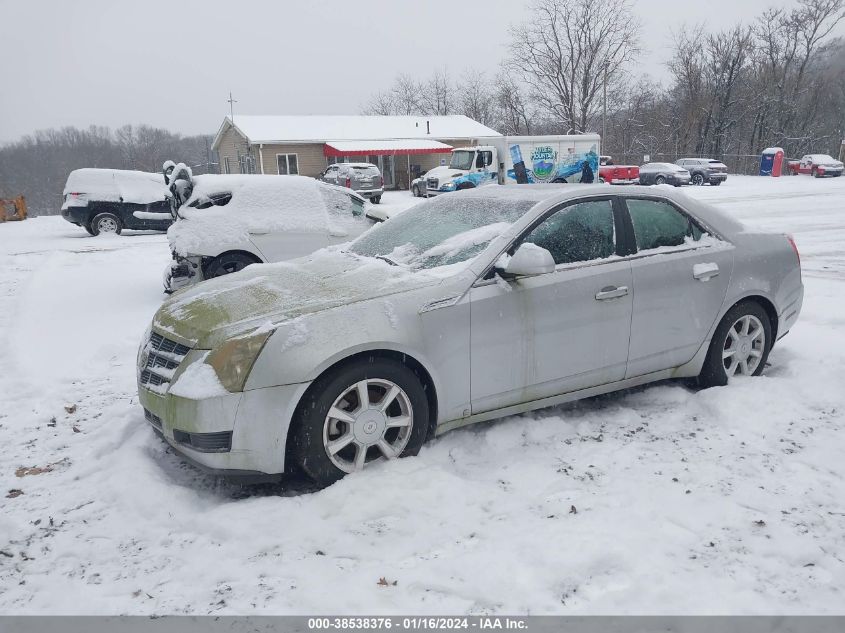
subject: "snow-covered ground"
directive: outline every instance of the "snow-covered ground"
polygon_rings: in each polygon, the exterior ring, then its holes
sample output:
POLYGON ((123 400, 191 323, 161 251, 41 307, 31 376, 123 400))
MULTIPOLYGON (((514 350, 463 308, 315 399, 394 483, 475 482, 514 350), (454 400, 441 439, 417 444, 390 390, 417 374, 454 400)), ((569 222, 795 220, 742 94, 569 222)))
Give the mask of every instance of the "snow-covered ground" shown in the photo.
MULTIPOLYGON (((215 482, 186 465, 152 434, 136 402, 134 369, 137 341, 161 299, 161 271, 169 257, 164 235, 146 234, 94 238, 54 216, 0 227, 0 614, 153 613, 845 613, 845 179, 731 177, 723 187, 687 188, 688 194, 713 201, 751 225, 794 234, 801 252, 806 293, 804 311, 795 329, 774 349, 764 378, 736 380, 728 387, 698 392, 671 382, 456 431, 431 442, 418 457, 380 465, 317 493, 276 487, 245 489, 215 482)), ((405 194, 385 194, 383 206, 396 213, 416 201, 405 194)))

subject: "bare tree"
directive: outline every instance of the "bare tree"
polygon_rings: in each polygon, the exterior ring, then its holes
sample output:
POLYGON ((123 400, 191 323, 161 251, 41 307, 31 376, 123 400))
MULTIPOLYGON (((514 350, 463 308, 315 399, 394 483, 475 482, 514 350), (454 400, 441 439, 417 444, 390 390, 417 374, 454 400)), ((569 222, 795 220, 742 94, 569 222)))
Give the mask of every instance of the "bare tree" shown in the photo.
POLYGON ((493 92, 493 88, 487 80, 484 72, 468 68, 463 74, 456 90, 458 111, 466 116, 485 125, 494 125, 495 109, 495 104, 493 92))
POLYGON ((535 0, 530 7, 532 19, 512 29, 508 63, 512 71, 523 75, 531 89, 531 96, 551 117, 560 122, 560 132, 577 133, 588 131, 599 108, 605 76, 609 83, 619 79, 624 66, 632 60, 637 48, 639 25, 633 17, 630 0, 535 0))
POLYGON ((422 85, 422 96, 421 101, 422 113, 434 115, 444 115, 453 114, 455 109, 455 90, 451 81, 447 68, 435 70, 429 80, 422 85))
POLYGON ((531 134, 531 119, 526 98, 508 70, 504 68, 499 71, 494 81, 493 92, 496 109, 497 131, 508 135, 531 134))

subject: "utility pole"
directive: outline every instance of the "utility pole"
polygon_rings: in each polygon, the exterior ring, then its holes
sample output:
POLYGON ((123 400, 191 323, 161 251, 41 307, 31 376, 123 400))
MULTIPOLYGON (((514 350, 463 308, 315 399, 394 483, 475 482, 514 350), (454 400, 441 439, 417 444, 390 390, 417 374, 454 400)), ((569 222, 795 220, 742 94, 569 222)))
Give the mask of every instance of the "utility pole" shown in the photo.
POLYGON ((608 66, 608 62, 606 59, 602 65, 603 71, 603 102, 602 125, 602 135, 601 142, 603 145, 606 141, 606 128, 607 106, 607 86, 608 66))
POLYGON ((234 101, 231 91, 229 93, 229 97, 228 102, 230 106, 230 116, 232 123, 234 125, 234 121, 233 104, 238 102, 235 99, 234 101))

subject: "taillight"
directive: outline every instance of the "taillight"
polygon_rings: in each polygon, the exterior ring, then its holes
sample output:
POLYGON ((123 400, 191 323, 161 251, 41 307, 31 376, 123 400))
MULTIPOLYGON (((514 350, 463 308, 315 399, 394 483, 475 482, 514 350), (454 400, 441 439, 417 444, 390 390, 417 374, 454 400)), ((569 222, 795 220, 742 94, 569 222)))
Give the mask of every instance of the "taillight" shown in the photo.
POLYGON ((786 235, 787 239, 789 242, 793 250, 794 251, 799 264, 800 266, 800 255, 796 244, 792 236, 790 235, 786 235))
POLYGON ((345 185, 347 188, 351 188, 351 179, 352 178, 348 177, 346 179, 345 185))

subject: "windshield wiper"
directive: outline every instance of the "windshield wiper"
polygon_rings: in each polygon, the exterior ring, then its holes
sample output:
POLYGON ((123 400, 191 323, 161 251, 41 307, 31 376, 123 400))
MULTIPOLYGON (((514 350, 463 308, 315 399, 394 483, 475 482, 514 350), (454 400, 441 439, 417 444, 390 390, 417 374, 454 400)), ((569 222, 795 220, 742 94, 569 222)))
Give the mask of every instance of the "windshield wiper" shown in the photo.
POLYGON ((391 259, 385 256, 381 255, 377 255, 376 258, 384 261, 393 266, 399 266, 399 264, 391 259))

